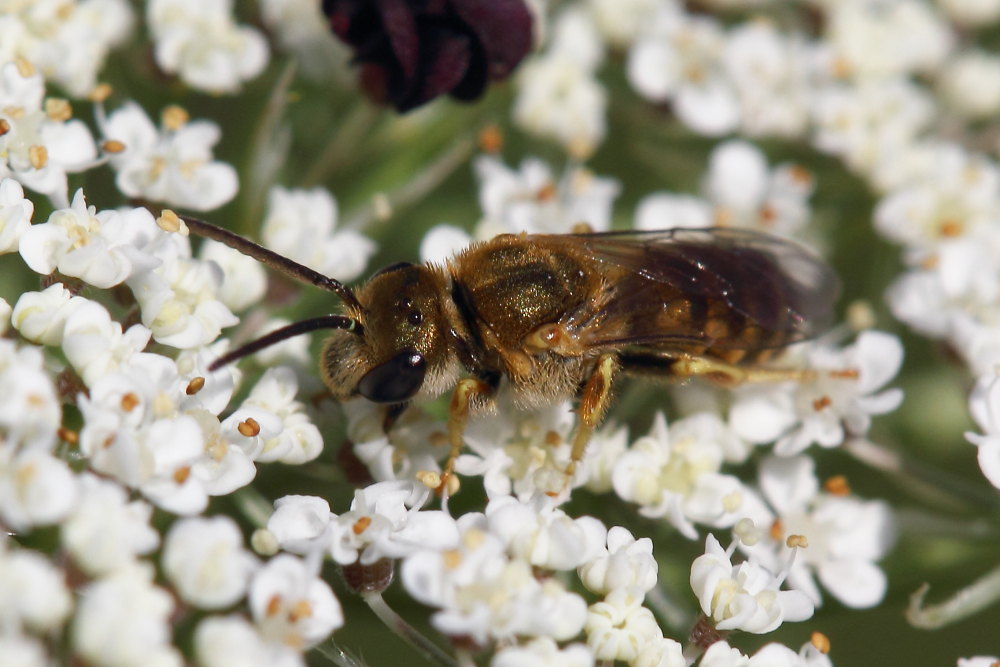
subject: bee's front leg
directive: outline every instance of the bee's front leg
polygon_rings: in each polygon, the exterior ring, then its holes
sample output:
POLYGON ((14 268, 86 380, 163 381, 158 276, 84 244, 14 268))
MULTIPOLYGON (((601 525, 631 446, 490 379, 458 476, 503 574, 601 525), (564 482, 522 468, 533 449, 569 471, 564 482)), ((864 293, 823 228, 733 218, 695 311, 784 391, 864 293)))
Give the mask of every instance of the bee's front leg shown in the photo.
POLYGON ((600 356, 594 371, 583 387, 578 408, 579 422, 572 444, 571 459, 565 471, 564 488, 568 488, 577 466, 584 456, 587 444, 593 432, 601 421, 609 405, 614 377, 620 367, 617 356, 610 354, 600 356))
POLYGON ((471 406, 477 397, 489 397, 496 392, 497 384, 478 378, 465 378, 458 382, 452 395, 449 410, 448 431, 450 447, 449 456, 442 474, 440 484, 437 489, 437 494, 443 494, 446 490, 450 479, 454 472, 455 463, 464 445, 463 433, 468 422, 471 406))

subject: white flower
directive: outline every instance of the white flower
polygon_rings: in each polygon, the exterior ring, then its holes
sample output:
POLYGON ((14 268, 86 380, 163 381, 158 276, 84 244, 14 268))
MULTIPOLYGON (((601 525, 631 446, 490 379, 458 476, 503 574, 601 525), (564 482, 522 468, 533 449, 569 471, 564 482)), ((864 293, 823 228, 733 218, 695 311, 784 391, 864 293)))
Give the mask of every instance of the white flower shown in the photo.
POLYGON ((974 27, 992 24, 1000 17, 1000 0, 936 0, 936 4, 940 6, 951 19, 964 26, 974 27))
POLYGON ((230 606, 244 597, 251 576, 257 565, 256 559, 244 548, 241 531, 232 519, 224 515, 205 518, 201 517, 180 519, 172 526, 165 539, 162 558, 163 569, 182 599, 202 609, 218 609, 230 606))
POLYGON ((303 667, 305 663, 298 651, 282 642, 266 642, 256 628, 242 616, 233 615, 224 617, 210 616, 201 621, 195 631, 194 640, 194 648, 200 667, 229 667, 233 665, 244 667, 303 667))
POLYGON ((180 667, 183 663, 181 655, 171 644, 170 616, 174 610, 174 600, 168 592, 153 585, 153 568, 145 563, 137 563, 88 584, 81 589, 78 606, 73 625, 73 646, 78 655, 89 662, 110 667, 126 667, 139 664, 152 665, 159 667, 180 667))
POLYGON ((25 292, 20 295, 11 314, 11 323, 23 337, 30 341, 44 345, 55 346, 61 345, 66 321, 73 312, 88 300, 83 297, 73 295, 62 283, 56 283, 39 292, 25 292))
POLYGON ((807 170, 795 165, 782 165, 770 171, 764 155, 755 145, 743 141, 732 140, 718 145, 709 156, 709 167, 703 185, 707 198, 714 204, 713 223, 726 226, 747 226, 782 235, 792 234, 806 225, 811 215, 808 200, 813 190, 813 179, 807 170))
POLYGON ((827 14, 824 43, 831 52, 830 57, 839 76, 849 75, 857 77, 884 78, 912 72, 931 71, 941 64, 950 50, 953 38, 948 25, 925 3, 914 0, 898 0, 893 2, 878 2, 866 1, 833 3, 827 14))
POLYGON ((722 55, 724 44, 724 31, 711 17, 688 15, 676 4, 663 4, 656 16, 651 19, 642 35, 629 50, 627 68, 628 81, 642 96, 655 102, 672 101, 679 120, 696 133, 713 136, 722 135, 736 128, 740 120, 739 100, 722 68, 722 55))
POLYGON ((510 496, 491 499, 485 510, 490 532, 501 539, 512 557, 526 560, 535 567, 553 570, 569 570, 580 566, 596 557, 605 544, 607 531, 602 523, 595 518, 586 516, 574 519, 556 507, 549 496, 540 493, 526 503, 510 496))
POLYGON ((814 93, 812 109, 814 144, 819 150, 837 155, 852 169, 863 174, 869 171, 881 161, 892 159, 910 146, 935 115, 935 105, 927 92, 904 78, 892 78, 887 80, 864 80, 854 85, 832 84, 818 88, 814 93))
POLYGON ((1000 110, 1000 58, 988 52, 970 50, 957 55, 944 66, 938 79, 938 87, 946 103, 963 115, 971 119, 987 119, 996 115, 1000 110))
POLYGON ((686 667, 687 663, 683 654, 683 648, 680 643, 675 640, 666 637, 645 643, 632 663, 632 667, 686 667))
POLYGON ((73 508, 77 495, 77 480, 65 462, 40 449, 27 449, 19 453, 9 448, 0 448, 0 518, 6 526, 16 531, 27 530, 34 526, 54 524, 64 519, 73 508))
POLYGON ((294 399, 299 386, 293 370, 284 365, 267 370, 243 403, 240 409, 257 408, 267 411, 281 420, 279 435, 266 438, 261 436, 260 448, 253 458, 258 461, 279 461, 289 464, 300 464, 315 459, 322 451, 323 441, 318 429, 303 411, 304 405, 294 399))
POLYGON ((301 555, 306 555, 318 549, 324 548, 329 537, 328 529, 334 517, 326 500, 313 496, 288 495, 275 500, 273 514, 268 518, 267 529, 273 536, 282 549, 301 555))
POLYGON ((156 62, 166 73, 177 74, 187 85, 214 94, 237 92, 242 83, 258 75, 267 64, 269 55, 266 40, 256 29, 235 24, 231 0, 154 0, 147 5, 146 18, 154 40, 156 62))
POLYGON ((216 263, 192 259, 189 239, 179 233, 160 232, 144 250, 162 261, 155 269, 132 277, 127 283, 141 307, 143 323, 150 329, 157 342, 179 348, 186 349, 209 344, 219 336, 221 329, 235 324, 238 320, 217 297, 223 281, 222 273, 216 263))
POLYGON ((741 125, 744 132, 751 136, 773 136, 795 138, 802 136, 808 126, 811 85, 808 68, 812 59, 812 47, 802 36, 782 34, 771 22, 756 20, 737 25, 727 37, 722 55, 722 64, 737 93, 741 110, 741 125))
POLYGON ((807 596, 799 591, 779 591, 781 583, 769 572, 751 559, 733 567, 729 554, 710 533, 706 540, 706 553, 696 558, 691 567, 691 586, 699 600, 702 611, 718 630, 741 630, 757 634, 772 632, 784 621, 800 621, 813 616, 814 606, 807 596))
POLYGON ((813 578, 814 574, 826 589, 844 605, 853 608, 869 608, 881 602, 886 592, 888 578, 875 562, 884 556, 894 543, 897 531, 893 515, 888 505, 880 501, 864 501, 846 494, 820 493, 812 459, 801 457, 780 458, 771 456, 761 462, 759 474, 761 490, 775 513, 765 512, 751 516, 757 525, 771 527, 754 546, 742 548, 770 569, 779 569, 790 556, 783 540, 790 535, 801 535, 807 538, 808 546, 797 553, 788 575, 788 584, 808 596, 818 606, 822 600, 813 578))
POLYGON ((262 0, 260 4, 262 21, 282 49, 294 55, 308 77, 315 80, 324 80, 336 75, 335 71, 338 67, 344 69, 344 62, 343 52, 332 35, 321 12, 321 4, 313 0, 262 0))
POLYGON ((603 601, 593 604, 588 610, 586 625, 587 642, 598 660, 633 662, 648 645, 660 641, 663 637, 662 632, 650 610, 642 606, 642 596, 624 589, 618 589, 611 592, 603 601))
POLYGON ((578 595, 568 592, 554 578, 540 581, 533 576, 530 564, 522 560, 511 560, 506 554, 502 542, 486 530, 485 516, 468 514, 459 519, 460 542, 456 548, 442 550, 428 549, 416 551, 404 559, 401 569, 401 579, 406 590, 419 601, 438 608, 430 621, 439 631, 451 636, 470 636, 475 642, 486 643, 491 638, 537 637, 548 636, 558 641, 570 639, 580 632, 586 618, 586 604, 578 595))
POLYGON ((0 297, 0 336, 3 336, 7 332, 12 316, 12 309, 7 300, 0 297))
POLYGON ((29 188, 49 197, 55 207, 68 207, 67 174, 82 171, 92 166, 97 156, 97 149, 91 133, 84 123, 61 114, 48 115, 43 108, 44 82, 41 76, 28 61, 7 62, 0 59, 0 93, 0 118, 8 129, 0 137, 0 178, 11 176, 29 188))
POLYGON ((561 649, 555 641, 548 637, 540 637, 531 640, 522 645, 504 648, 496 652, 490 662, 490 667, 592 667, 594 660, 593 656, 588 648, 581 644, 571 644, 561 649))
POLYGON ((0 617, 6 629, 22 625, 38 633, 42 634, 59 630, 72 609, 73 599, 65 583, 66 573, 56 567, 40 553, 25 549, 12 549, 6 540, 0 544, 0 617))
POLYGON ((48 79, 56 82, 75 97, 83 97, 92 91, 109 51, 128 37, 133 23, 133 12, 127 0, 78 0, 73 2, 44 2, 10 3, 4 7, 5 23, 11 34, 4 34, 0 40, 0 62, 6 62, 18 56, 36 65, 48 79))
POLYGON ((675 423, 669 433, 663 413, 657 413, 650 433, 636 441, 615 466, 612 478, 615 492, 621 499, 640 504, 640 515, 652 517, 664 517, 689 540, 698 537, 692 522, 699 522, 718 527, 733 525, 739 517, 743 486, 737 478, 720 472, 725 456, 724 441, 737 439, 714 413, 704 412, 685 418, 675 423))
POLYGON ((214 160, 212 148, 220 140, 220 128, 213 122, 204 120, 188 121, 186 112, 178 107, 164 109, 161 127, 157 129, 141 107, 133 101, 105 117, 101 108, 97 117, 105 140, 121 144, 121 150, 110 154, 111 162, 117 173, 116 184, 120 191, 130 197, 139 197, 197 211, 214 209, 230 201, 237 193, 238 183, 236 170, 229 164, 214 160))
POLYGON ((443 263, 462 250, 472 241, 471 236, 464 229, 448 224, 441 224, 433 227, 425 234, 421 242, 419 254, 422 262, 443 263))
POLYGON ((338 221, 337 203, 329 191, 319 187, 310 190, 275 187, 269 192, 268 211, 263 224, 262 237, 264 245, 274 251, 324 274, 342 281, 350 281, 361 275, 377 248, 373 242, 359 232, 349 229, 337 229, 338 221))
POLYGON ((780 455, 793 455, 801 452, 814 442, 824 447, 837 447, 849 436, 863 436, 869 428, 872 416, 893 411, 903 400, 902 390, 895 388, 878 391, 895 376, 902 363, 903 349, 898 337, 882 332, 864 330, 853 344, 841 350, 820 346, 807 351, 808 367, 816 373, 813 380, 767 387, 748 387, 739 390, 730 413, 730 422, 734 430, 749 441, 762 443, 778 438, 773 451, 780 455))
POLYGON ((0 638, 0 653, 12 667, 45 667, 52 664, 40 642, 35 639, 20 635, 7 630, 0 638))
POLYGON ((652 231, 675 227, 705 228, 713 224, 712 206, 702 199, 688 195, 676 195, 668 193, 654 193, 643 198, 636 207, 634 227, 639 230, 648 230, 652 231))
POLYGON ((611 204, 621 188, 616 180, 597 176, 582 167, 569 167, 557 181, 548 165, 538 159, 530 158, 524 160, 517 171, 512 170, 496 158, 482 155, 473 164, 480 184, 479 197, 484 216, 477 228, 475 236, 480 239, 487 239, 504 232, 513 233, 525 231, 529 233, 566 233, 582 222, 595 231, 604 231, 610 228, 611 204))
POLYGON ((636 540, 626 528, 616 525, 607 532, 607 546, 604 552, 581 566, 578 571, 582 583, 592 592, 605 595, 616 589, 629 589, 635 594, 644 594, 656 586, 658 565, 652 554, 653 546, 649 537, 636 540))
POLYGON ((86 301, 78 307, 67 317, 61 344, 67 359, 88 386, 93 384, 106 374, 134 364, 142 364, 148 355, 142 352, 149 342, 150 330, 136 323, 123 333, 121 324, 111 319, 107 310, 100 304, 94 301, 86 301))
POLYGON ((44 368, 44 358, 40 349, 30 346, 19 347, 10 340, 0 340, 0 395, 4 396, 0 404, 0 440, 10 454, 22 448, 49 451, 55 446, 56 434, 62 418, 60 402, 53 381, 44 368))
POLYGON ((21 235, 30 228, 34 205, 30 200, 24 198, 23 190, 19 182, 11 178, 3 178, 0 182, 0 254, 17 251, 21 235))
POLYGON ((262 264, 258 261, 216 241, 206 239, 202 244, 199 254, 200 260, 215 262, 222 270, 224 277, 218 295, 219 300, 233 312, 239 312, 261 302, 265 295, 267 287, 267 274, 262 264))
POLYGON ((982 473, 992 485, 1000 489, 1000 378, 995 374, 980 377, 969 399, 969 408, 973 418, 983 434, 969 432, 965 434, 966 439, 978 448, 977 457, 982 473))
POLYGON ((254 576, 248 596, 250 610, 261 635, 266 641, 304 648, 309 648, 324 640, 330 633, 343 625, 344 619, 340 604, 329 586, 296 557, 285 554, 279 554, 266 563, 254 576))
POLYGON ((22 234, 19 245, 20 254, 29 267, 40 274, 49 274, 57 270, 64 275, 76 277, 99 288, 108 288, 119 284, 137 273, 149 270, 160 262, 140 249, 150 242, 157 230, 152 214, 143 207, 125 211, 106 210, 98 213, 95 207, 87 206, 82 188, 76 191, 71 208, 54 211, 46 223, 33 225, 22 234))
POLYGON ((385 481, 355 491, 350 511, 333 518, 331 529, 333 540, 329 547, 331 555, 338 563, 346 565, 358 562, 363 565, 370 565, 383 558, 403 558, 421 549, 447 549, 456 547, 459 537, 454 521, 445 511, 419 510, 427 501, 430 493, 426 486, 416 482, 402 481, 385 481))
POLYGON ((62 542, 80 568, 92 576, 107 574, 124 567, 138 556, 148 554, 159 545, 159 533, 149 525, 153 507, 140 500, 130 501, 124 489, 114 482, 86 473, 79 477, 79 498, 71 513, 61 524, 62 542))
POLYGON ((513 116, 516 123, 532 134, 555 139, 572 157, 587 158, 603 140, 606 132, 605 110, 608 98, 603 87, 593 74, 603 55, 595 46, 600 44, 595 27, 583 9, 578 7, 561 12, 554 29, 552 44, 545 53, 534 58, 523 67, 518 78, 518 96, 513 107, 513 116))
POLYGON ((446 455, 447 449, 434 444, 446 441, 446 424, 433 419, 418 407, 410 407, 397 419, 388 433, 384 431, 384 412, 379 406, 362 398, 343 405, 348 421, 348 437, 354 444, 354 454, 368 469, 373 479, 379 481, 400 479, 415 480, 418 472, 442 470, 437 460, 446 455))
POLYGON ((627 47, 644 29, 663 0, 586 0, 586 7, 593 17, 594 22, 604 37, 610 44, 620 47, 627 47))
POLYGON ((958 658, 957 667, 991 667, 997 663, 1000 658, 993 656, 976 656, 968 658, 958 658))

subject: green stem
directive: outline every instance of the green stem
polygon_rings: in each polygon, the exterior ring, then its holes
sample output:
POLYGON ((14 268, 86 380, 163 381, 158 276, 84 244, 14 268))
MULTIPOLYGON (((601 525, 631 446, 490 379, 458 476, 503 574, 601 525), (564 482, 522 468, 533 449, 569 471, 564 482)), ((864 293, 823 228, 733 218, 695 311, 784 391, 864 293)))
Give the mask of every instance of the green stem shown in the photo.
POLYGON ((349 653, 341 647, 331 638, 331 639, 315 647, 315 650, 333 663, 341 667, 365 667, 367 663, 362 661, 349 653))
POLYGON ((370 593, 362 595, 362 599, 366 602, 378 618, 392 631, 412 646, 428 661, 443 667, 458 667, 458 663, 429 639, 409 624, 393 610, 386 603, 380 593, 370 593))
POLYGON ((923 629, 938 629, 961 620, 982 610, 1000 600, 1000 566, 999 565, 972 584, 962 589, 940 604, 924 606, 924 601, 930 586, 925 584, 912 594, 909 607, 906 612, 906 618, 913 626, 923 629))

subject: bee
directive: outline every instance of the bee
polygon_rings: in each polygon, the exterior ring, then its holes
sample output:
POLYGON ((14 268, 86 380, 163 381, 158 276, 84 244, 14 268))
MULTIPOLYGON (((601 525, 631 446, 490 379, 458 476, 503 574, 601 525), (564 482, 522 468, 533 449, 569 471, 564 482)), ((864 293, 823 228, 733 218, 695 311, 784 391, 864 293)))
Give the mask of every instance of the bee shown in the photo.
POLYGON ((452 391, 448 419, 449 456, 438 489, 445 489, 463 444, 463 432, 471 414, 492 409, 500 386, 508 383, 515 404, 527 410, 576 397, 579 420, 566 473, 567 485, 584 455, 587 441, 607 411, 615 381, 623 375, 686 379, 697 375, 726 386, 754 380, 783 380, 801 377, 801 372, 765 366, 765 362, 789 345, 816 335, 829 324, 840 284, 829 266, 795 243, 760 232, 733 228, 677 229, 555 235, 507 234, 473 244, 443 264, 395 263, 380 270, 356 290, 214 225, 185 216, 190 231, 220 241, 288 275, 338 295, 344 312, 295 323, 228 353, 214 362, 213 369, 291 336, 318 329, 333 329, 322 350, 320 366, 324 383, 338 402, 360 396, 387 406, 397 416, 407 405, 452 391))

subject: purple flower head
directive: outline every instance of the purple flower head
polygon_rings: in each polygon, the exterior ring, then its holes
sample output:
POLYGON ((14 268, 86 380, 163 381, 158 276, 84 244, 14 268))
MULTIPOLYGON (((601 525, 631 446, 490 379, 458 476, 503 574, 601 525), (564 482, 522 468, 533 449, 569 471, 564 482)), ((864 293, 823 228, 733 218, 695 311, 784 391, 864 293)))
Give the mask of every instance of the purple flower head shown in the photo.
POLYGON ((523 0, 323 0, 323 9, 335 34, 354 48, 356 63, 360 65, 362 86, 375 101, 393 105, 400 112, 408 111, 446 93, 462 101, 474 100, 482 94, 489 80, 505 78, 528 52, 532 43, 532 17, 523 0))

